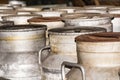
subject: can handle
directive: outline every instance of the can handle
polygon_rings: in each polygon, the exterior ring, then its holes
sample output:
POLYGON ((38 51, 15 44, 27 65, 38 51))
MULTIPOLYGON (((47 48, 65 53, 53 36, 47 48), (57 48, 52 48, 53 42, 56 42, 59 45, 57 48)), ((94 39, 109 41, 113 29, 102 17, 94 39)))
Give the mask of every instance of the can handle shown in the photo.
POLYGON ((85 71, 82 65, 76 63, 64 62, 63 62, 61 66, 61 74, 62 80, 67 80, 65 76, 65 68, 69 67, 72 68, 78 68, 82 73, 82 80, 86 80, 85 71))
MULTIPOLYGON (((50 50, 50 46, 46 46, 42 48, 39 52, 39 57, 38 59, 40 66, 42 62, 41 58, 42 60, 42 54, 44 53, 41 53, 45 50, 50 50)), ((49 54, 48 52, 47 56, 49 54)))

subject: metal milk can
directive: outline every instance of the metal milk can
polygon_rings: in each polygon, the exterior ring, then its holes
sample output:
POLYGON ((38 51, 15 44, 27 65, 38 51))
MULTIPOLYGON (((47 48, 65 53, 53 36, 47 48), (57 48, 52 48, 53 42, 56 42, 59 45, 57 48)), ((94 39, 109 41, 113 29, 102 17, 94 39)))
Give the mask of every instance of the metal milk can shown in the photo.
POLYGON ((113 27, 113 32, 120 32, 120 25, 119 24, 120 20, 119 22, 120 18, 120 8, 114 7, 116 8, 110 8, 108 12, 109 14, 107 15, 110 15, 114 17, 113 21, 112 19, 113 27))
POLYGON ((119 46, 120 42, 119 36, 120 38, 120 33, 95 33, 97 34, 92 34, 82 35, 75 38, 76 43, 77 47, 78 64, 76 64, 72 65, 73 69, 66 75, 66 79, 64 72, 65 74, 64 68, 67 67, 65 66, 70 67, 71 63, 65 62, 62 65, 62 79, 65 80, 82 80, 82 78, 81 71, 74 66, 75 65, 81 65, 84 70, 84 76, 86 79, 87 80, 119 80, 119 75, 118 75, 120 67, 120 50, 119 51, 120 45, 119 46))
POLYGON ((51 29, 47 32, 49 32, 49 35, 50 47, 46 47, 40 50, 41 57, 44 53, 44 55, 47 54, 42 51, 47 50, 49 49, 50 51, 48 55, 46 55, 48 56, 44 58, 42 62, 43 71, 45 76, 44 79, 47 80, 61 80, 61 72, 60 67, 62 63, 62 62, 66 61, 75 62, 76 64, 77 60, 76 45, 74 41, 74 38, 79 35, 88 34, 103 32, 107 31, 103 28, 89 27, 71 27, 73 28, 69 27, 70 28, 66 27, 67 28, 63 27, 65 28, 59 28, 51 29))
POLYGON ((32 18, 28 20, 29 24, 34 24, 38 25, 42 24, 47 26, 46 37, 47 40, 46 41, 47 46, 49 44, 48 41, 49 43, 48 36, 48 30, 54 28, 64 27, 65 24, 60 17, 34 17, 36 18, 32 18))
POLYGON ((29 19, 35 17, 42 17, 39 15, 11 15, 7 16, 4 16, 2 17, 3 21, 14 21, 14 24, 17 25, 25 25, 30 24, 26 21, 29 19))
POLYGON ((40 80, 42 75, 41 70, 41 64, 39 62, 39 54, 38 56, 39 49, 40 49, 46 45, 45 43, 46 41, 45 37, 46 27, 45 25, 17 25, 13 26, 1 26, 0 29, 0 76, 1 76, 8 79, 13 80, 40 80))
POLYGON ((63 17, 64 22, 65 20, 66 25, 71 25, 74 26, 72 25, 77 26, 85 26, 89 27, 90 26, 101 27, 107 29, 107 32, 112 32, 113 28, 112 29, 111 17, 107 16, 95 15, 86 15, 88 14, 78 17, 68 18, 70 17, 66 18, 63 17))

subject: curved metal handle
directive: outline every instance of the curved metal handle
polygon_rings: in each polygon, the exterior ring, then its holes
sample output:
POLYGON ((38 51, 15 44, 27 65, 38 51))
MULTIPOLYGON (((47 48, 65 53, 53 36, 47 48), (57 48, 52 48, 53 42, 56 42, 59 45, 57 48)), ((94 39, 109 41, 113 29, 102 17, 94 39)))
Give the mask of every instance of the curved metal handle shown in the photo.
POLYGON ((79 65, 79 64, 67 62, 63 62, 61 66, 61 68, 62 72, 61 70, 62 74, 61 72, 62 80, 67 80, 65 76, 65 68, 68 67, 72 68, 76 68, 80 69, 80 70, 82 73, 82 80, 86 80, 85 77, 86 79, 85 75, 85 71, 83 67, 84 66, 79 65))
MULTIPOLYGON (((42 60, 42 54, 44 53, 41 53, 45 50, 50 50, 50 46, 47 46, 43 48, 39 51, 39 59, 38 57, 39 61, 38 59, 39 63, 40 65, 42 62, 41 58, 42 60)), ((48 55, 48 54, 47 53, 47 55, 48 55)))

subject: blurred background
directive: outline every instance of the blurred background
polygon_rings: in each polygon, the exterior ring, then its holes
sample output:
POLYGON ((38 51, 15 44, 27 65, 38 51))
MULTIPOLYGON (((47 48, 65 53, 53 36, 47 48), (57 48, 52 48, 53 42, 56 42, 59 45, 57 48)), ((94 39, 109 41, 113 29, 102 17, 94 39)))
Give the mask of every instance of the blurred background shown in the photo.
POLYGON ((91 5, 113 5, 120 6, 120 0, 0 0, 1 5, 2 4, 6 4, 10 2, 11 1, 22 1, 26 3, 28 5, 26 6, 37 5, 47 5, 58 4, 62 4, 70 6, 78 6, 91 5))

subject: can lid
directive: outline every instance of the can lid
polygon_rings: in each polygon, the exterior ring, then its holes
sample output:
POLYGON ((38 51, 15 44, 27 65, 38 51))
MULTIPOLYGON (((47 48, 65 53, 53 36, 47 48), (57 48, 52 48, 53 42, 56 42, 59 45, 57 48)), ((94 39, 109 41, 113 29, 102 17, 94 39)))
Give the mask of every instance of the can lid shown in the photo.
POLYGON ((36 18, 32 18, 27 21, 30 22, 52 22, 57 21, 61 21, 63 20, 59 17, 34 17, 36 18))
POLYGON ((0 32, 17 32, 20 31, 18 32, 28 31, 32 31, 43 30, 47 30, 47 26, 45 25, 3 25, 5 26, 0 26, 0 32))
POLYGON ((80 42, 113 42, 120 41, 120 32, 102 32, 104 33, 99 33, 91 34, 81 35, 75 38, 75 41, 80 42))
POLYGON ((93 33, 102 32, 106 32, 106 29, 98 27, 85 27, 87 26, 78 27, 70 26, 70 27, 56 28, 48 30, 49 35, 50 34, 63 35, 74 35, 78 34, 76 35, 80 34, 84 34, 93 33))

